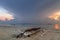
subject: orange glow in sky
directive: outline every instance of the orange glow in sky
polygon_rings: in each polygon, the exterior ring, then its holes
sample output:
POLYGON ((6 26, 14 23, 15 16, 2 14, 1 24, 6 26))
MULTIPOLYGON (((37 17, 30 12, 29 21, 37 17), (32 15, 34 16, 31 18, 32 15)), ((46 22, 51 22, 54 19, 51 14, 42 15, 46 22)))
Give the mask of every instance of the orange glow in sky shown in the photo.
POLYGON ((49 16, 50 19, 55 20, 59 20, 60 14, 60 12, 56 12, 58 13, 55 13, 49 16))
POLYGON ((0 21, 7 21, 5 20, 9 21, 14 19, 14 17, 11 13, 6 10, 2 8, 0 8, 0 21))

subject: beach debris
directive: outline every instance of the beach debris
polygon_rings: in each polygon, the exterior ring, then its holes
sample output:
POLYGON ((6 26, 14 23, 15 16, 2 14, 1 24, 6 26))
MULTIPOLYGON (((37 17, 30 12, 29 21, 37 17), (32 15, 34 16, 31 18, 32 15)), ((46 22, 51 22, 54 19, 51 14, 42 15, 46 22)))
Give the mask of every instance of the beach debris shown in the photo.
POLYGON ((34 34, 35 34, 40 31, 40 27, 38 28, 31 28, 24 31, 24 35, 25 37, 29 37, 34 34))
POLYGON ((40 31, 44 32, 43 31, 43 29, 42 31, 40 27, 35 27, 33 28, 32 28, 24 30, 24 32, 20 33, 17 35, 15 35, 16 38, 20 38, 25 37, 23 38, 28 37, 29 37, 39 32, 40 31))

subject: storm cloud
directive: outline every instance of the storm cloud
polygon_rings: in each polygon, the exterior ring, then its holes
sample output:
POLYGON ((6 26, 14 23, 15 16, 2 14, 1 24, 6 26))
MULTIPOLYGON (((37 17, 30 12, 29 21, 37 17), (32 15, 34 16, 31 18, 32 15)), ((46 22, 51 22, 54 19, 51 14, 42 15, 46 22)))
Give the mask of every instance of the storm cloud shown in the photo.
POLYGON ((31 23, 29 22, 33 23, 44 22, 46 19, 48 21, 47 17, 52 14, 52 13, 60 10, 60 0, 0 0, 0 6, 2 6, 7 10, 14 13, 15 15, 16 22, 20 22, 20 23, 24 22, 31 23))

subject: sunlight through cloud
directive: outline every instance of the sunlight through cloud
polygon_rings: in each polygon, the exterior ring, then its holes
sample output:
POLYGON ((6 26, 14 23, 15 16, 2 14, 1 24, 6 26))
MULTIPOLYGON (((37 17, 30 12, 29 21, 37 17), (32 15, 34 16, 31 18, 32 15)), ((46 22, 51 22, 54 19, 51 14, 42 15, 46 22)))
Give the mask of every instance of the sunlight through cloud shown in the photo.
POLYGON ((0 8, 0 21, 9 21, 14 19, 14 16, 11 14, 12 13, 8 11, 3 8, 0 8))
POLYGON ((55 20, 59 20, 60 16, 60 12, 56 12, 58 13, 55 13, 49 16, 50 19, 55 20))

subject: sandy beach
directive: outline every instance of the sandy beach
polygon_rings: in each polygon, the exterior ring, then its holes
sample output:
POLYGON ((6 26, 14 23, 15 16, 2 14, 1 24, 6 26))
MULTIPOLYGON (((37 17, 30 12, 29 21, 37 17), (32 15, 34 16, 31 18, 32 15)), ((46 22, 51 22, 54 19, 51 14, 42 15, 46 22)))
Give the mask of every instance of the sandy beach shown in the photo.
POLYGON ((38 32, 38 33, 33 35, 30 37, 28 37, 24 38, 24 37, 16 39, 18 38, 15 38, 11 37, 14 35, 12 34, 18 34, 23 31, 24 28, 24 30, 31 27, 0 27, 0 40, 59 40, 60 38, 60 30, 54 30, 46 29, 42 29, 44 30, 44 34, 43 32, 38 32))

